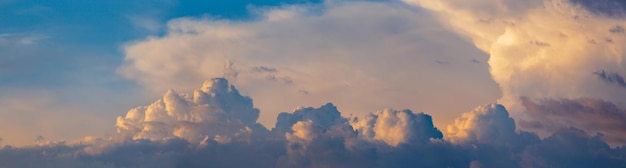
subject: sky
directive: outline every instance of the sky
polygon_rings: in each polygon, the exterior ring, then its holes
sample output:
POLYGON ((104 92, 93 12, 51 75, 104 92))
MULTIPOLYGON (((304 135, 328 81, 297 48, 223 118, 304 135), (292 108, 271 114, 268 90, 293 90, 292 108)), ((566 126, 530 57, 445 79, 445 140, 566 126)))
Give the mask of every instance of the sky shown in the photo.
POLYGON ((102 1, 30 1, 0 0, 0 50, 0 146, 0 167, 363 167, 503 167, 625 167, 626 161, 626 83, 623 76, 626 72, 626 29, 626 2, 618 0, 312 0, 242 0, 220 1, 162 0, 152 2, 102 1))

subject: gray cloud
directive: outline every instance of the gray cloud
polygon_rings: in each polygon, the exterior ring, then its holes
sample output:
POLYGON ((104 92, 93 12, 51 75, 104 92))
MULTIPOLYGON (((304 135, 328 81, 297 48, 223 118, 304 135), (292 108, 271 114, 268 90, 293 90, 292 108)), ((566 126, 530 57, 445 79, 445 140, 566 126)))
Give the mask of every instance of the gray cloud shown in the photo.
POLYGON ((583 7, 588 10, 597 14, 613 17, 624 17, 626 13, 626 1, 620 0, 570 0, 570 1, 583 7))
POLYGON ((561 129, 550 136, 537 143, 527 146, 520 155, 521 160, 519 165, 522 167, 605 167, 621 167, 626 166, 623 154, 626 150, 625 148, 612 148, 603 141, 601 135, 591 136, 581 130, 574 128, 567 128, 565 129, 561 129))
POLYGON ((531 41, 528 43, 542 47, 549 47, 550 45, 549 43, 535 40, 531 41))
POLYGON ((624 77, 617 73, 613 72, 606 72, 605 70, 601 70, 601 71, 594 72, 593 74, 597 76, 601 79, 607 82, 616 84, 622 87, 626 87, 626 82, 624 79, 624 77))
POLYGON ((625 31, 624 26, 622 25, 617 25, 613 28, 612 28, 608 30, 612 33, 624 33, 625 31))
POLYGON ((253 72, 264 72, 271 73, 279 71, 275 68, 273 67, 261 66, 257 66, 259 67, 254 67, 250 70, 253 72))
POLYGON ((564 128, 575 127, 580 128, 588 132, 597 133, 601 133, 605 135, 604 139, 614 144, 622 144, 626 143, 626 110, 622 109, 611 102, 591 98, 569 99, 545 99, 533 100, 529 98, 523 97, 521 99, 524 107, 526 108, 526 114, 530 116, 532 120, 519 122, 521 126, 527 129, 535 131, 548 131, 553 132, 564 128))
POLYGON ((311 121, 322 127, 324 129, 328 129, 334 125, 341 123, 346 123, 347 121, 345 118, 341 117, 341 113, 336 109, 338 108, 331 103, 329 103, 319 108, 312 108, 312 107, 297 109, 292 113, 288 113, 284 112, 279 114, 276 125, 272 130, 272 132, 278 135, 283 135, 287 132, 291 132, 291 128, 296 122, 301 121, 311 121))

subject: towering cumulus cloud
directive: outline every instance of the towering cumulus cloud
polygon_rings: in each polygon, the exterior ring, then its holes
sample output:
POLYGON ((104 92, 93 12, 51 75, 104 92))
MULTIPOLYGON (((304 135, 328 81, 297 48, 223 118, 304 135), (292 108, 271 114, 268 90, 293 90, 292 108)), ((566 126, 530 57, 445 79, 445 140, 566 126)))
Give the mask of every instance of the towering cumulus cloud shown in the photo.
MULTIPOLYGON (((600 1, 580 0, 530 0, 526 1, 510 0, 471 0, 467 1, 453 0, 432 1, 428 0, 406 0, 407 3, 431 10, 452 30, 467 37, 480 49, 490 55, 489 62, 491 76, 500 86, 503 96, 499 101, 513 111, 512 116, 542 121, 543 115, 533 115, 526 113, 521 97, 532 99, 575 99, 584 98, 597 99, 614 103, 623 109, 626 103, 626 91, 620 82, 622 81, 620 74, 625 73, 626 39, 624 35, 624 26, 626 20, 622 15, 624 5, 623 1, 604 0, 600 1)), ((596 125, 587 125, 581 128, 593 132, 613 131, 600 128, 590 128, 596 125)), ((577 120, 562 126, 576 126, 577 120)), ((542 113, 536 110, 547 110, 535 108, 533 113, 542 113)), ((553 103, 548 106, 557 105, 553 103)))

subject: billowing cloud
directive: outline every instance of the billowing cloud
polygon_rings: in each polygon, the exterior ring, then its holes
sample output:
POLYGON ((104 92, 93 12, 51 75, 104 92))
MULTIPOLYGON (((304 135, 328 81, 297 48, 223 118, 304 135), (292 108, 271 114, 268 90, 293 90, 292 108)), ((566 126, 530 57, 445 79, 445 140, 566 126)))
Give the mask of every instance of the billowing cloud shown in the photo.
POLYGON ((337 109, 337 107, 330 103, 329 103, 319 108, 310 108, 312 107, 304 108, 299 108, 290 113, 283 112, 278 115, 277 122, 275 126, 272 130, 272 132, 278 135, 283 135, 287 132, 291 132, 292 126, 300 121, 310 121, 314 123, 323 129, 329 129, 333 126, 339 124, 347 123, 347 120, 345 118, 341 117, 341 113, 337 109))
POLYGON ((329 102, 339 105, 345 113, 363 116, 372 111, 367 110, 395 107, 427 111, 437 111, 446 124, 458 112, 479 104, 491 102, 499 97, 498 88, 488 75, 488 67, 483 64, 473 64, 470 60, 486 62, 487 56, 453 33, 446 31, 425 9, 417 9, 400 3, 351 1, 327 2, 322 4, 287 6, 257 9, 254 19, 242 21, 221 19, 208 16, 201 18, 182 18, 169 21, 165 35, 152 37, 136 41, 125 46, 125 61, 119 72, 124 76, 135 81, 159 94, 168 89, 191 91, 199 83, 210 77, 226 77, 248 95, 255 97, 268 97, 254 102, 262 112, 259 121, 266 126, 274 125, 276 112, 289 110, 295 106, 315 106, 329 102), (452 107, 446 103, 452 100, 460 103, 452 107))
POLYGON ((438 129, 434 127, 431 116, 423 113, 416 114, 409 110, 396 111, 389 109, 377 112, 360 119, 356 118, 352 121, 352 125, 362 138, 372 141, 381 141, 392 146, 397 146, 406 143, 411 143, 426 142, 432 139, 440 139, 444 136, 438 129))
POLYGON ((456 119, 453 125, 448 126, 446 138, 452 142, 461 143, 483 143, 487 144, 506 143, 511 143, 518 140, 515 123, 513 119, 509 117, 507 110, 502 105, 492 104, 487 104, 489 105, 480 106, 469 112, 462 114, 462 116, 456 119))
MULTIPOLYGON (((586 98, 604 100, 612 102, 619 108, 624 108, 626 91, 621 84, 623 80, 619 74, 626 73, 624 68, 626 52, 623 47, 626 43, 626 38, 623 34, 626 19, 614 16, 624 8, 623 2, 607 0, 597 1, 575 0, 532 0, 528 1, 506 0, 474 0, 470 1, 448 0, 437 1, 421 0, 406 0, 405 2, 431 10, 440 18, 441 22, 449 25, 451 30, 467 37, 474 43, 476 47, 489 54, 490 73, 501 89, 503 96, 497 101, 512 110, 512 117, 522 119, 538 115, 525 113, 526 107, 520 97, 543 99, 577 99, 586 98)), ((585 109, 573 109, 560 115, 568 116, 585 109)), ((585 123, 589 121, 584 118, 577 118, 571 123, 585 123)), ((575 124, 567 126, 581 126, 575 124)))
POLYGON ((337 107, 329 103, 318 108, 300 107, 290 113, 280 113, 276 127, 270 132, 255 121, 259 115, 250 98, 239 94, 236 88, 222 78, 208 80, 192 95, 170 91, 150 106, 142 106, 129 111, 126 117, 117 119, 118 134, 110 137, 91 137, 65 142, 54 142, 43 139, 36 146, 18 147, 6 146, 0 149, 0 167, 154 167, 411 167, 418 165, 429 167, 572 167, 596 165, 607 167, 617 167, 625 165, 623 155, 624 147, 612 148, 602 138, 601 134, 591 136, 581 130, 574 128, 561 129, 543 139, 532 133, 516 130, 514 121, 503 106, 496 104, 483 105, 459 117, 444 136, 434 125, 430 115, 404 110, 398 111, 389 109, 373 113, 363 118, 343 118, 337 107))
POLYGON ((145 139, 156 140, 173 137, 181 138, 198 143, 207 138, 214 139, 219 142, 229 142, 234 139, 238 140, 249 141, 251 136, 260 136, 266 134, 267 129, 256 122, 259 115, 259 110, 254 107, 250 98, 245 96, 240 95, 239 91, 222 78, 215 78, 204 83, 201 88, 194 91, 193 95, 185 94, 179 94, 172 90, 170 90, 160 99, 148 106, 141 106, 130 110, 125 117, 118 117, 116 126, 119 133, 134 139, 145 139))

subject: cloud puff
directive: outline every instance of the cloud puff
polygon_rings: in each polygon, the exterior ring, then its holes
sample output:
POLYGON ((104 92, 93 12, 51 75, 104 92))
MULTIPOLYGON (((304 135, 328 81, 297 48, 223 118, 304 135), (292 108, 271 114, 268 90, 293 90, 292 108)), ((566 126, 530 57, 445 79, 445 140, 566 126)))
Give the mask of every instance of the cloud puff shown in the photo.
POLYGON ((447 140, 458 143, 485 143, 489 144, 498 143, 507 143, 516 140, 516 129, 515 124, 512 118, 510 118, 508 113, 502 105, 492 104, 487 104, 489 105, 480 106, 469 112, 461 114, 463 115, 456 119, 453 125, 448 126, 446 137, 447 140))
POLYGON ((186 139, 192 142, 199 142, 207 138, 211 138, 221 142, 227 142, 234 138, 242 140, 248 140, 252 136, 259 136, 264 135, 267 129, 256 122, 259 115, 259 110, 254 107, 250 98, 245 96, 240 95, 239 91, 222 78, 216 78, 206 81, 200 89, 194 91, 193 95, 183 94, 179 94, 172 90, 170 90, 160 99, 148 106, 141 106, 130 110, 125 117, 117 117, 117 127, 118 133, 133 139, 145 139, 156 140, 173 137, 186 139))
POLYGON ((416 114, 409 110, 396 111, 389 109, 377 112, 360 119, 356 118, 351 121, 351 125, 357 130, 362 138, 372 141, 381 141, 392 146, 397 146, 404 143, 420 143, 429 141, 431 139, 440 139, 444 136, 438 129, 434 127, 431 116, 423 113, 416 114))

